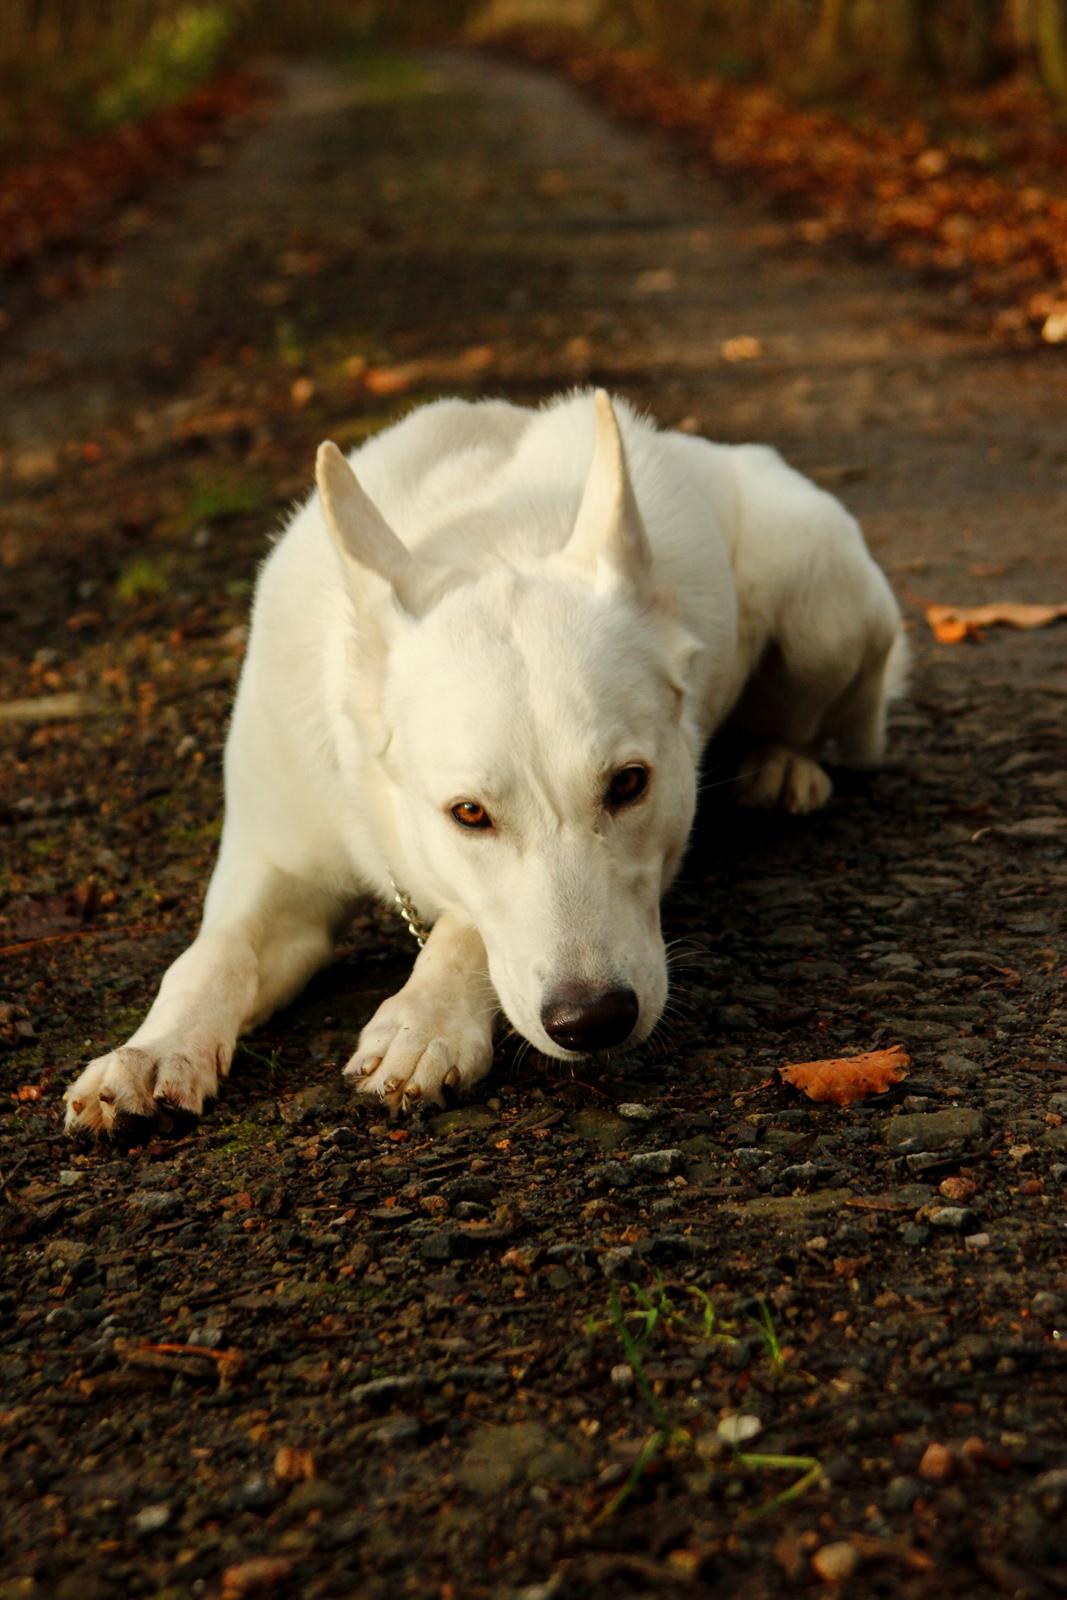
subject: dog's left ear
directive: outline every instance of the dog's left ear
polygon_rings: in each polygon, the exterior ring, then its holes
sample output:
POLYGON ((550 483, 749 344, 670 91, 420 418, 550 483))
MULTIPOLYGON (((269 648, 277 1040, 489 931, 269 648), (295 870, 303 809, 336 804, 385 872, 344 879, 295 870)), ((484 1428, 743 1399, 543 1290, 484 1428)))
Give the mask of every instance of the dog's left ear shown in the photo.
POLYGON ((592 461, 572 534, 560 554, 565 564, 579 570, 598 586, 628 589, 636 599, 647 599, 651 589, 652 560, 650 547, 633 491, 622 437, 610 396, 601 388, 594 395, 595 439, 592 461))

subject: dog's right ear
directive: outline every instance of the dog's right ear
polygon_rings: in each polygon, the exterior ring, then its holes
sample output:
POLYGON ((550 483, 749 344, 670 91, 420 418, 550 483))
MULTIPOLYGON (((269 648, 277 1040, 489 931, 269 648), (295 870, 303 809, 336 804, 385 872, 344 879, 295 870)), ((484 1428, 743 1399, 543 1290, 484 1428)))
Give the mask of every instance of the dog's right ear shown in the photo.
POLYGON ((327 525, 337 549, 354 600, 359 607, 368 589, 368 573, 387 584, 402 608, 412 615, 419 615, 424 587, 419 564, 395 533, 364 490, 344 455, 332 441, 323 442, 317 453, 316 479, 327 525))
POLYGON ((652 555, 632 486, 624 441, 610 396, 602 388, 594 392, 595 439, 592 458, 572 534, 560 554, 561 562, 591 578, 595 585, 623 589, 639 600, 647 596, 651 581, 652 555))

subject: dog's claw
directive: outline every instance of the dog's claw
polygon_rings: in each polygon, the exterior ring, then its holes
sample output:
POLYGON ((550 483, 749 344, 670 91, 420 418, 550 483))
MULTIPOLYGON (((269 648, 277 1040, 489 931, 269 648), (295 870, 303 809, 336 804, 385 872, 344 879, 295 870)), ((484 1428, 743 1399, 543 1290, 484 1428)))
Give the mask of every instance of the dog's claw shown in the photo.
POLYGON ((352 1058, 343 1069, 342 1076, 350 1081, 357 1081, 368 1077, 380 1064, 380 1057, 359 1055, 352 1058))

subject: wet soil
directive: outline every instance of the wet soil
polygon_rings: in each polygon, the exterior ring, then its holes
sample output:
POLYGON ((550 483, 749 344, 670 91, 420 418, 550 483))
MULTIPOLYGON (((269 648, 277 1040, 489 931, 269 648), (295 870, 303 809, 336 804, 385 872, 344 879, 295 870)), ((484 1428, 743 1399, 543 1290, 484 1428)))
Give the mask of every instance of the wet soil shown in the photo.
POLYGON ((990 633, 970 647, 934 646, 920 618, 923 601, 1067 598, 1067 373, 1054 352, 1007 353, 955 324, 943 300, 877 264, 800 252, 759 196, 726 191, 656 137, 615 127, 550 77, 459 55, 286 69, 273 111, 217 168, 159 189, 93 289, 11 327, 0 382, 3 910, 0 1501, 5 1530, 0 1598, 237 1595, 617 1598, 710 1591, 750 1598, 822 1585, 863 1596, 1056 1596, 1066 1592, 1067 1022, 1064 923, 1064 633, 990 633), (401 983, 412 953, 400 922, 369 904, 350 929, 335 967, 242 1047, 222 1097, 193 1136, 84 1151, 61 1136, 59 1094, 81 1061, 125 1037, 193 928, 218 833, 219 765, 255 566, 326 434, 352 444, 431 393, 492 391, 525 402, 590 378, 612 385, 669 424, 775 443, 858 512, 912 619, 917 671, 882 775, 842 782, 828 811, 804 822, 740 818, 731 807, 728 753, 712 751, 695 845, 664 914, 677 948, 674 1005, 661 1035, 640 1053, 572 1076, 507 1047, 472 1101, 398 1126, 342 1089, 338 1071, 373 1006, 401 983), (772 1078, 776 1065, 900 1043, 911 1053, 911 1077, 887 1095, 846 1110, 806 1103, 772 1078))

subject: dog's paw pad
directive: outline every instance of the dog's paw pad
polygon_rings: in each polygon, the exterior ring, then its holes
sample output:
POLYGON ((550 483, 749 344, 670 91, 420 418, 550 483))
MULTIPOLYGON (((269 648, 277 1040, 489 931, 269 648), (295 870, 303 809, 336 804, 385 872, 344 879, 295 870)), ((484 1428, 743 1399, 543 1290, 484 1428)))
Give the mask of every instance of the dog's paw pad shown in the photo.
POLYGON ((773 746, 751 751, 744 759, 739 770, 736 793, 738 804, 759 809, 781 809, 793 815, 807 814, 826 805, 832 793, 832 781, 821 765, 812 758, 781 746, 773 746))

